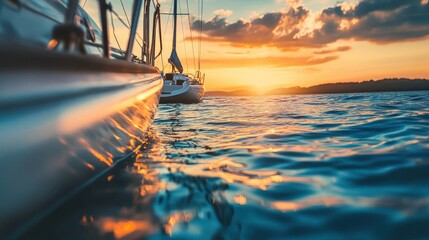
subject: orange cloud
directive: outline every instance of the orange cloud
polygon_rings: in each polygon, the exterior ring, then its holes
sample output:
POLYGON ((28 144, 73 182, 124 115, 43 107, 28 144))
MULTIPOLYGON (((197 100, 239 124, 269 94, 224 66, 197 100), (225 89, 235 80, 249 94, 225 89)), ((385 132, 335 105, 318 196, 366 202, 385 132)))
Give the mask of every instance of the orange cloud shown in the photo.
POLYGON ((324 49, 317 51, 314 52, 314 54, 328 54, 336 52, 342 52, 350 50, 352 48, 349 46, 342 46, 332 49, 324 49))
POLYGON ((276 68, 292 67, 297 66, 310 66, 317 65, 332 61, 337 59, 337 56, 332 56, 317 58, 309 56, 304 57, 275 57, 253 58, 242 58, 220 59, 202 59, 205 68, 244 68, 266 66, 276 68))

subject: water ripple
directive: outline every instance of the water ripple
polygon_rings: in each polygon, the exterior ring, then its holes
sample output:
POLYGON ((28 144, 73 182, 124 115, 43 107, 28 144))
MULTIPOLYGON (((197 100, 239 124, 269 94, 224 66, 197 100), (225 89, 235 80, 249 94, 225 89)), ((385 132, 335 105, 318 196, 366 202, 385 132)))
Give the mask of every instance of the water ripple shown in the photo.
POLYGON ((103 185, 97 185, 84 196, 65 207, 75 209, 76 221, 71 218, 59 213, 46 226, 32 232, 36 236, 46 236, 48 229, 67 223, 74 231, 70 236, 81 238, 101 237, 106 238, 191 239, 414 239, 429 239, 429 113, 429 92, 404 92, 293 96, 253 97, 224 97, 208 98, 200 105, 162 105, 147 144, 134 164, 121 171, 103 185), (95 199, 94 203, 83 199, 95 199))

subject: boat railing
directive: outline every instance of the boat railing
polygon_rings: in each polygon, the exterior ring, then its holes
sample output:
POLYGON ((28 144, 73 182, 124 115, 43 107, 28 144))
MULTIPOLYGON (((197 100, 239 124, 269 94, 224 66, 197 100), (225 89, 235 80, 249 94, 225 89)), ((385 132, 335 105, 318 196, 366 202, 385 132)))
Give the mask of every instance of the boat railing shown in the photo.
MULTIPOLYGON (((106 0, 98 0, 101 24, 102 36, 102 43, 100 44, 84 41, 82 37, 74 42, 72 36, 65 39, 56 39, 54 34, 53 42, 57 42, 57 40, 63 40, 65 44, 71 41, 73 42, 71 44, 78 46, 81 53, 86 55, 86 51, 84 44, 99 48, 102 47, 102 55, 107 58, 113 57, 114 58, 129 61, 148 64, 154 66, 156 58, 160 57, 162 50, 161 28, 160 15, 160 4, 155 5, 155 11, 153 15, 153 20, 152 33, 150 33, 150 15, 149 13, 151 0, 134 0, 132 10, 132 15, 130 23, 127 27, 130 29, 126 50, 120 50, 109 46, 109 30, 107 14, 108 11, 114 12, 111 3, 107 3, 106 0), (142 7, 144 1, 143 32, 143 38, 142 55, 140 59, 132 53, 137 31, 140 15, 142 7), (159 52, 155 53, 157 30, 159 33, 159 52), (152 36, 152 40, 150 42, 150 35, 152 36)), ((59 26, 59 28, 66 28, 67 31, 78 31, 79 29, 75 24, 75 18, 79 4, 79 0, 69 0, 67 7, 68 7, 66 14, 64 23, 59 26)), ((60 44, 56 43, 52 48, 55 48, 60 44)), ((66 50, 70 47, 66 46, 66 50)), ((72 33, 67 33, 71 36, 72 33)))
POLYGON ((205 74, 202 74, 201 71, 197 70, 195 74, 189 74, 193 76, 193 80, 194 79, 196 80, 198 84, 200 84, 204 85, 205 79, 205 74))
POLYGON ((182 74, 191 78, 189 79, 192 79, 191 83, 194 83, 199 85, 203 85, 204 83, 205 74, 201 76, 196 73, 195 74, 189 73, 184 73, 182 74))

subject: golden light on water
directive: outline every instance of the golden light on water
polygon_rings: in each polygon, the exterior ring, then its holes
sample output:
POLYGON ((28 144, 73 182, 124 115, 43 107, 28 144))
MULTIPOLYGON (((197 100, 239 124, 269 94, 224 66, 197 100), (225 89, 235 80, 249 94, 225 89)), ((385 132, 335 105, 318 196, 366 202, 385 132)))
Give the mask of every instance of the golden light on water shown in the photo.
MULTIPOLYGON (((358 210, 387 209, 410 215, 421 210, 427 210, 427 202, 417 202, 413 199, 404 200, 400 198, 377 196, 359 196, 361 187, 368 188, 367 183, 358 182, 359 178, 356 173, 368 174, 369 184, 379 181, 384 184, 385 179, 377 179, 373 168, 375 160, 387 152, 394 152, 404 146, 427 146, 419 142, 424 136, 406 139, 395 145, 378 127, 386 122, 379 116, 387 111, 379 109, 379 105, 385 104, 383 99, 376 103, 375 110, 368 110, 369 100, 362 103, 353 98, 350 104, 338 106, 338 99, 351 97, 342 95, 305 96, 238 98, 227 98, 224 103, 227 107, 221 108, 217 106, 224 98, 209 99, 203 104, 204 111, 209 110, 213 117, 201 112, 202 106, 163 106, 158 121, 153 127, 143 145, 135 154, 137 161, 127 164, 124 176, 131 182, 115 196, 119 201, 124 200, 117 212, 95 217, 91 221, 89 212, 81 219, 82 225, 93 226, 104 235, 128 239, 151 237, 176 238, 194 236, 216 236, 222 234, 235 240, 235 231, 241 231, 238 225, 249 226, 258 225, 268 231, 283 234, 287 227, 291 228, 329 223, 350 214, 352 224, 354 214, 362 214, 358 210), (368 164, 371 171, 363 172, 360 164, 368 164), (374 123, 375 127, 369 132, 361 130, 374 123), (237 109, 230 109, 231 104, 237 104, 237 109), (292 224, 283 228, 289 220, 292 224), (360 137, 365 132, 369 137, 360 137), (307 218, 309 213, 315 220, 307 218), (349 174, 342 176, 339 171, 349 174), (348 115, 359 111, 358 115, 348 115), (371 114, 377 117, 368 118, 371 114), (413 201, 413 207, 408 206, 413 201)), ((121 173, 107 179, 113 190, 122 187, 121 173)), ((139 139, 128 139, 125 131, 118 131, 113 141, 123 139, 133 145, 139 145, 139 139)), ((401 133, 407 128, 394 121, 392 128, 395 134, 401 133)), ((417 111, 410 112, 415 118, 424 119, 417 111)), ((126 118, 127 123, 138 121, 132 118, 126 118)), ((383 166, 378 171, 391 171, 383 166)), ((380 95, 371 95, 374 99, 380 95)), ((97 146, 92 147, 100 152, 97 146)))
MULTIPOLYGON (((139 210, 137 213, 135 208, 126 208, 122 209, 120 216, 114 217, 101 217, 95 220, 91 216, 91 219, 85 215, 82 219, 82 224, 88 224, 93 221, 98 230, 104 233, 112 233, 116 239, 131 238, 139 238, 150 235, 151 233, 156 232, 159 228, 159 224, 153 220, 152 214, 150 209, 143 211, 139 210)), ((141 178, 140 191, 134 193, 133 199, 137 199, 138 202, 150 204, 157 192, 159 192, 161 188, 164 188, 163 182, 158 179, 158 171, 150 168, 142 162, 137 160, 133 165, 132 172, 141 178)), ((108 182, 111 182, 115 180, 114 174, 107 177, 108 182)), ((139 152, 137 154, 143 159, 146 155, 139 152)), ((171 228, 175 225, 170 224, 171 228)), ((170 223, 175 222, 172 219, 170 223)), ((177 218, 178 222, 181 218, 177 218)), ((153 147, 156 148, 156 143, 153 147)))
POLYGON ((124 238, 131 235, 135 236, 136 235, 140 235, 144 236, 156 230, 150 220, 126 220, 111 218, 105 218, 99 223, 103 232, 112 233, 116 239, 124 238))
POLYGON ((113 180, 114 176, 113 175, 109 175, 111 176, 108 176, 107 180, 109 181, 107 182, 111 182, 113 180))
POLYGON ((315 197, 298 201, 278 201, 272 202, 267 204, 273 208, 282 211, 297 211, 301 209, 308 208, 308 207, 320 205, 328 207, 333 206, 342 205, 346 203, 341 199, 330 196, 323 196, 321 197, 315 197))
MULTIPOLYGON (((165 189, 165 182, 160 181, 157 176, 159 174, 157 170, 150 170, 146 168, 141 168, 141 163, 138 163, 138 168, 137 172, 143 176, 141 183, 140 193, 141 197, 149 196, 153 196, 161 190, 159 189, 165 189)), ((133 165, 136 166, 137 163, 133 165)))
POLYGON ((88 168, 92 170, 96 169, 95 168, 94 166, 89 163, 85 163, 88 168))
POLYGON ((179 223, 185 223, 191 221, 194 216, 192 213, 188 212, 178 212, 168 217, 166 222, 163 226, 164 231, 169 235, 172 236, 173 234, 174 227, 179 223))
POLYGON ((109 154, 106 156, 94 149, 95 148, 88 147, 88 151, 92 153, 98 160, 104 163, 109 166, 111 166, 113 163, 113 156, 110 154, 109 154))
MULTIPOLYGON (((314 179, 302 177, 290 176, 282 176, 279 171, 261 171, 263 170, 254 171, 246 169, 246 165, 241 163, 234 162, 232 159, 226 158, 208 163, 202 162, 197 165, 184 167, 180 167, 180 171, 188 175, 193 176, 213 177, 217 177, 222 179, 229 183, 238 183, 246 185, 250 187, 266 190, 270 186, 276 183, 289 182, 311 183, 316 185, 323 184, 314 179)), ((168 166, 174 168, 175 164, 169 164, 168 166)))
MULTIPOLYGON (((80 137, 79 140, 80 144, 81 144, 97 159, 108 166, 112 166, 113 162, 113 155, 108 151, 106 149, 100 148, 100 150, 94 149, 97 147, 92 145, 91 145, 87 139, 83 137, 80 137)), ((87 167, 91 168, 90 166, 87 167)))
POLYGON ((82 215, 81 222, 82 224, 86 226, 87 225, 90 223, 94 222, 94 220, 93 216, 89 216, 85 215, 83 217, 82 215))
POLYGON ((233 200, 234 200, 234 202, 240 205, 245 205, 247 203, 247 199, 244 195, 240 194, 238 195, 236 195, 233 200))

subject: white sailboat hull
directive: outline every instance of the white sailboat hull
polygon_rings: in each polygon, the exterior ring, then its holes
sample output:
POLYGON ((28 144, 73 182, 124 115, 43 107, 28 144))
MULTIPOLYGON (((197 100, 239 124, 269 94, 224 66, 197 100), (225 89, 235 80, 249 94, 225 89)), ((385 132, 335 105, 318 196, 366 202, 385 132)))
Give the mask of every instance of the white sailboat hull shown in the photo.
MULTIPOLYGON (((161 93, 160 103, 184 103, 186 104, 199 103, 202 101, 204 94, 205 89, 203 85, 186 85, 179 91, 174 91, 170 93, 165 93, 163 89, 163 91, 162 95, 161 93)), ((164 89, 167 88, 164 85, 164 89)))
POLYGON ((95 57, 58 53, 35 48, 0 44, 0 54, 5 57, 0 60, 0 192, 3 196, 0 205, 0 236, 6 236, 24 231, 81 189, 113 169, 117 164, 131 156, 141 146, 156 113, 163 82, 160 73, 154 67, 95 57))
MULTIPOLYGON (((202 101, 204 94, 204 75, 201 77, 200 66, 200 58, 197 71, 195 75, 182 73, 184 70, 178 55, 176 46, 177 44, 177 27, 178 5, 178 0, 173 0, 173 37, 171 54, 168 60, 172 67, 172 72, 164 74, 164 85, 160 99, 160 103, 183 103, 187 104, 198 103, 202 101)), ((199 56, 201 56, 201 42, 199 42, 200 45, 199 56)), ((198 9, 202 11, 202 9, 198 9)))
POLYGON ((136 153, 141 146, 157 110, 163 82, 161 74, 155 67, 145 64, 136 64, 114 55, 123 54, 122 51, 113 51, 110 58, 101 57, 103 43, 100 29, 85 11, 79 6, 74 23, 86 33, 84 41, 87 55, 73 49, 71 53, 61 51, 62 47, 47 50, 47 45, 51 46, 54 29, 63 23, 69 0, 56 0, 0 1, 0 177, 0 238, 14 239, 85 187, 111 171, 120 163, 136 153))

